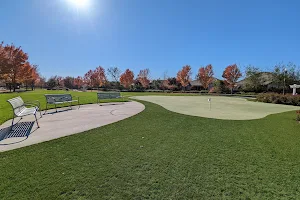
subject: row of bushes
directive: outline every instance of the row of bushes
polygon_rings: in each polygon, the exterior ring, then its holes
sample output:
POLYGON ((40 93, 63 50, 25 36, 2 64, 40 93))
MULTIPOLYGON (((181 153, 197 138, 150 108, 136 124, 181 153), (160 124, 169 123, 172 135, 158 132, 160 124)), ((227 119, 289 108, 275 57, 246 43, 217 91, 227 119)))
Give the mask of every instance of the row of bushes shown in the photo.
POLYGON ((293 95, 295 96, 288 94, 286 95, 274 93, 262 93, 258 95, 257 96, 257 101, 262 102, 268 103, 283 104, 289 105, 300 106, 300 95, 293 95))

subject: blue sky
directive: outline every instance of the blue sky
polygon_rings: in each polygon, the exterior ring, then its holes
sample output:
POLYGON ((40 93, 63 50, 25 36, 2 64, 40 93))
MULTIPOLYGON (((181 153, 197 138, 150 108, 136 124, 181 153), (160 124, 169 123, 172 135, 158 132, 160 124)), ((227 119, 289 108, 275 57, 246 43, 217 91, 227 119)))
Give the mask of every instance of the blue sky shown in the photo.
POLYGON ((188 64, 192 66, 193 78, 201 65, 213 64, 216 76, 220 78, 225 67, 230 64, 237 63, 243 68, 248 63, 269 71, 275 63, 291 61, 300 65, 300 1, 292 0, 178 0, 91 0, 89 9, 77 9, 65 0, 1 0, 0 13, 0 40, 20 46, 29 54, 31 62, 39 65, 41 74, 47 77, 52 75, 71 76, 82 75, 90 69, 93 69, 100 65, 104 67, 117 66, 124 71, 128 67, 137 74, 139 69, 150 68, 152 78, 158 78, 163 76, 164 71, 168 71, 168 76, 175 76, 177 72, 182 66, 188 64))

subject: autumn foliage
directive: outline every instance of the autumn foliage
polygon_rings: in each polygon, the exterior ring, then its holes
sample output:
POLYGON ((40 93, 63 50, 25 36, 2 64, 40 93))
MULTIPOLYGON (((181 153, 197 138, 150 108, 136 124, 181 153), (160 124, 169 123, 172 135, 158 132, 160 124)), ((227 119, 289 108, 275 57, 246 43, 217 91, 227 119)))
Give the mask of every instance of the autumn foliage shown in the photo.
MULTIPOLYGON (((111 67, 107 69, 107 73, 115 83, 108 83, 106 76, 106 72, 104 68, 100 66, 93 70, 89 70, 83 77, 78 76, 77 78, 70 76, 65 77, 55 76, 50 77, 46 83, 46 78, 40 77, 38 70, 38 66, 30 63, 28 55, 21 47, 18 47, 13 44, 8 45, 1 42, 0 45, 0 78, 1 86, 4 84, 12 90, 14 91, 20 85, 34 89, 36 84, 42 87, 54 88, 58 87, 60 89, 65 88, 81 88, 86 84, 89 88, 104 87, 108 89, 116 88, 121 89, 120 84, 125 88, 129 89, 132 85, 137 89, 141 89, 140 85, 145 89, 151 88, 149 89, 177 90, 181 86, 184 91, 191 81, 191 66, 187 65, 183 66, 181 70, 177 72, 177 77, 167 78, 166 72, 163 80, 152 81, 150 85, 150 70, 146 69, 140 70, 136 79, 134 77, 134 73, 128 69, 120 76, 121 70, 117 67, 111 67)), ((223 73, 224 82, 232 91, 237 81, 242 75, 236 64, 227 67, 223 73)), ((214 76, 212 64, 205 67, 202 67, 198 70, 197 77, 205 89, 208 89, 210 84, 214 81, 213 74, 214 76)))
POLYGON ((214 76, 213 78, 214 73, 213 72, 213 68, 211 64, 210 64, 205 67, 200 67, 198 73, 198 75, 197 76, 200 82, 204 88, 204 89, 208 89, 209 85, 214 81, 214 76))
POLYGON ((28 57, 27 53, 24 52, 21 47, 17 47, 13 44, 9 45, 4 45, 3 41, 1 44, 0 42, 0 79, 2 80, 9 85, 11 89, 15 91, 17 83, 24 83, 26 87, 29 85, 34 89, 34 85, 35 83, 39 78, 38 70, 37 65, 31 65, 28 61, 28 57))
POLYGON ((33 91, 34 87, 33 89, 34 85, 39 81, 40 77, 39 77, 37 65, 32 65, 28 62, 26 62, 20 70, 21 71, 20 82, 24 83, 26 90, 29 85, 33 91))
POLYGON ((227 86, 231 89, 231 93, 233 93, 233 89, 235 86, 238 80, 242 75, 240 71, 240 70, 236 64, 232 64, 234 65, 230 65, 227 67, 225 69, 222 76, 225 80, 224 80, 227 86))
POLYGON ((105 85, 107 81, 107 79, 105 73, 105 69, 103 67, 99 66, 94 70, 90 70, 85 74, 83 79, 85 84, 86 84, 90 87, 101 87, 105 85))
POLYGON ((92 70, 89 70, 84 76, 84 82, 87 86, 92 87, 93 87, 93 86, 95 83, 94 78, 94 74, 92 70))
POLYGON ((176 79, 178 83, 180 83, 183 88, 185 88, 187 85, 188 87, 188 85, 190 81, 191 71, 191 67, 188 65, 185 66, 181 69, 183 70, 180 70, 177 74, 177 75, 176 79))
POLYGON ((167 89, 172 89, 173 87, 173 85, 171 85, 169 80, 168 79, 164 79, 166 80, 163 80, 161 86, 164 90, 167 89))
POLYGON ((77 88, 81 88, 83 86, 84 82, 82 77, 80 76, 78 76, 78 77, 74 79, 74 84, 77 88))
POLYGON ((96 86, 100 86, 101 87, 105 85, 107 81, 107 79, 105 73, 105 69, 102 67, 101 66, 97 67, 94 71, 94 75, 96 86))
POLYGON ((129 89, 134 82, 134 74, 131 70, 127 69, 126 70, 122 75, 121 73, 120 80, 121 86, 122 84, 125 88, 129 89))
POLYGON ((148 69, 143 69, 145 70, 140 70, 139 74, 138 75, 138 81, 141 83, 142 87, 147 88, 149 87, 150 82, 149 78, 150 70, 148 69))

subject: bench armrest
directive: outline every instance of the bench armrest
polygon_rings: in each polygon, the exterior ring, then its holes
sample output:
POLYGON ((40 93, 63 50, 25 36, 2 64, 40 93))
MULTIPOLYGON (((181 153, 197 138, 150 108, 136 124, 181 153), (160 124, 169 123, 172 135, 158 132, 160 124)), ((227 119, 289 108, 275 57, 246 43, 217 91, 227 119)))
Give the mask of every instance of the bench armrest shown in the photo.
POLYGON ((24 102, 24 105, 27 106, 38 106, 36 107, 40 108, 40 102, 37 100, 33 101, 28 101, 24 102))
POLYGON ((78 102, 79 105, 80 96, 79 98, 79 96, 72 96, 72 98, 77 98, 78 102))
POLYGON ((80 97, 78 96, 72 96, 72 98, 77 98, 79 100, 80 97))

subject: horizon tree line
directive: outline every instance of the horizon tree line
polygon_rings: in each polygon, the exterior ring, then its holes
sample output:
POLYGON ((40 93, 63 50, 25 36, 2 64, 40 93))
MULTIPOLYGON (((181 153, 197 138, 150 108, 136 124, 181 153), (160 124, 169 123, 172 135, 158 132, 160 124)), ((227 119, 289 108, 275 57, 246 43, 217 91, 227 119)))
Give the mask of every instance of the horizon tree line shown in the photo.
MULTIPOLYGON (((192 80, 192 69, 190 65, 185 65, 177 72, 176 77, 169 77, 165 71, 163 80, 151 80, 150 75, 150 71, 148 68, 140 70, 136 77, 133 71, 127 69, 123 72, 117 67, 111 67, 106 70, 100 66, 93 70, 88 70, 83 76, 73 77, 69 76, 65 77, 57 76, 52 76, 47 80, 39 74, 38 65, 30 64, 28 54, 23 51, 21 47, 17 47, 13 44, 5 44, 1 41, 0 46, 0 81, 4 82, 9 89, 14 91, 20 83, 26 87, 30 87, 33 91, 36 86, 53 88, 56 87, 65 87, 73 89, 78 89, 84 86, 91 88, 116 88, 120 89, 124 88, 128 90, 137 89, 147 89, 153 87, 163 90, 181 90, 186 91, 192 80), (109 76, 112 81, 108 81, 107 76, 109 76)), ((246 82, 242 88, 246 91, 253 91, 257 92, 266 90, 265 85, 269 83, 278 91, 288 89, 285 87, 289 84, 300 83, 300 74, 299 67, 290 62, 289 64, 280 63, 274 66, 273 71, 268 72, 264 72, 257 67, 250 65, 246 66, 245 75, 246 82)), ((232 94, 234 89, 237 85, 238 80, 242 77, 242 73, 237 64, 228 65, 224 70, 222 76, 224 80, 219 80, 214 77, 213 65, 209 64, 198 69, 195 77, 201 84, 204 90, 208 90, 211 92, 217 92, 224 91, 227 87, 232 94)))

